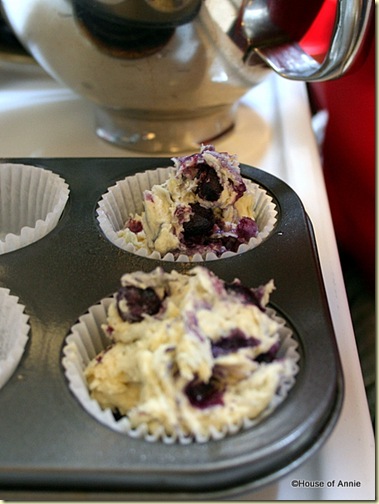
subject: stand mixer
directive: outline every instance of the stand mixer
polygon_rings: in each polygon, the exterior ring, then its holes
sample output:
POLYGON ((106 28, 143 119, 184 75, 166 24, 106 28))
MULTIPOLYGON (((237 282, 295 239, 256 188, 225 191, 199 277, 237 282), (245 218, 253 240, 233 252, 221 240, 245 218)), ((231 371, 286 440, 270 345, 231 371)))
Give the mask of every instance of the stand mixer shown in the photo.
POLYGON ((328 50, 321 63, 305 52, 299 43, 323 5, 322 0, 197 0, 0 0, 0 9, 16 36, 32 56, 51 76, 94 104, 96 131, 101 138, 127 149, 150 153, 190 151, 233 128, 238 100, 251 88, 263 80, 270 72, 275 71, 285 78, 308 81, 324 80, 337 78, 349 69, 362 45, 364 32, 369 16, 372 0, 338 0, 334 27, 328 50))

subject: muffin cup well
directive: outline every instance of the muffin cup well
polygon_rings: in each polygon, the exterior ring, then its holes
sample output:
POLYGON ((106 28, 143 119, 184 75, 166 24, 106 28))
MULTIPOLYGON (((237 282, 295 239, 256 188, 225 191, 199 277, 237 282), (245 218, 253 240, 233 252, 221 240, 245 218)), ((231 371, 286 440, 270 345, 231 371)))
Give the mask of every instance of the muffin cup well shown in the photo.
POLYGON ((216 429, 210 430, 207 436, 194 435, 189 436, 177 431, 175 436, 165 434, 163 427, 151 433, 145 423, 133 429, 126 415, 117 421, 110 409, 102 409, 97 401, 91 398, 84 374, 84 370, 92 359, 105 348, 109 345, 110 341, 105 335, 101 326, 106 323, 107 312, 113 298, 109 297, 101 300, 98 304, 91 306, 88 310, 71 329, 63 349, 63 357, 62 361, 69 388, 85 410, 104 425, 115 431, 123 433, 135 438, 140 438, 149 441, 162 441, 166 443, 178 442, 182 444, 188 444, 192 442, 206 442, 212 439, 216 440, 244 429, 251 428, 273 412, 278 405, 287 397, 289 391, 294 385, 299 368, 298 364, 300 359, 297 342, 293 336, 292 330, 286 325, 285 320, 278 316, 273 309, 267 308, 268 313, 280 324, 279 332, 281 345, 278 354, 278 358, 287 358, 291 363, 291 371, 281 382, 276 393, 267 408, 255 419, 245 419, 237 425, 227 425, 220 431, 216 429))
POLYGON ((173 167, 150 170, 131 176, 119 181, 106 192, 99 201, 97 211, 97 218, 101 229, 110 242, 122 249, 135 254, 152 259, 175 262, 194 262, 209 261, 228 258, 245 252, 256 247, 266 239, 272 231, 277 221, 277 213, 276 206, 271 197, 260 185, 254 183, 255 197, 255 203, 254 210, 259 231, 258 235, 250 239, 248 243, 240 245, 237 252, 227 251, 219 257, 213 252, 208 252, 204 254, 197 253, 192 256, 181 254, 177 257, 169 252, 163 256, 157 251, 150 251, 145 248, 139 248, 118 235, 131 215, 143 213, 143 191, 152 189, 153 185, 164 183, 175 170, 173 167))
POLYGON ((65 181, 58 175, 49 170, 33 166, 20 164, 5 163, 0 165, 0 255, 19 249, 39 240, 55 228, 66 204, 69 194, 69 188, 65 181))

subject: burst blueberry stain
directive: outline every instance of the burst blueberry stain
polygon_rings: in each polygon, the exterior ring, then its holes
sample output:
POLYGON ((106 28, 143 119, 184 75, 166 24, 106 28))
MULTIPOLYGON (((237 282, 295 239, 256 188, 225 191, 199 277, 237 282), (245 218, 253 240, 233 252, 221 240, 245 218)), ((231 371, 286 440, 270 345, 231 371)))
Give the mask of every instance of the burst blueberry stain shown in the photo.
POLYGON ((212 354, 214 358, 215 358, 235 352, 243 348, 250 348, 259 345, 260 341, 256 338, 251 337, 247 338, 245 334, 240 329, 236 328, 227 336, 221 338, 216 341, 212 341, 211 346, 212 354))
POLYGON ((246 190, 246 184, 242 181, 239 182, 241 183, 234 185, 234 190, 237 194, 236 200, 237 200, 243 196, 246 190))
POLYGON ((277 355, 278 351, 280 347, 280 343, 278 342, 277 342, 272 345, 272 347, 268 350, 270 351, 261 354, 256 357, 255 360, 259 363, 270 363, 274 361, 277 355))
POLYGON ((161 309, 161 301, 159 297, 153 289, 149 287, 145 289, 143 289, 133 286, 126 286, 120 288, 117 294, 117 308, 122 320, 130 322, 140 322, 145 314, 150 315, 156 314, 161 309), (127 310, 122 309, 122 304, 126 302, 127 310))
POLYGON ((245 304, 251 304, 256 306, 262 311, 266 311, 262 303, 262 298, 264 293, 263 289, 259 287, 255 289, 251 289, 239 283, 225 283, 225 288, 228 293, 238 296, 241 301, 245 304))
POLYGON ((102 361, 105 354, 111 349, 113 345, 110 345, 104 349, 101 353, 97 355, 95 359, 98 364, 100 364, 102 361))
POLYGON ((111 336, 114 331, 114 329, 111 325, 107 325, 105 330, 108 336, 111 336))
POLYGON ((221 242, 226 251, 237 252, 239 247, 241 243, 237 237, 231 236, 222 236, 221 238, 221 242))

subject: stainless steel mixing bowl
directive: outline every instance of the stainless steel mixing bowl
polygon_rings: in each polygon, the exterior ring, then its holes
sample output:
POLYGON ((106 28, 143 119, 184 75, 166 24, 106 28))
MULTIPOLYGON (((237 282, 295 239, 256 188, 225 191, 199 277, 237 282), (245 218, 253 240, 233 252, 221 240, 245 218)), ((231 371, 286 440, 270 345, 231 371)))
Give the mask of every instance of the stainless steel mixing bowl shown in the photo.
POLYGON ((127 148, 148 152, 174 152, 197 149, 200 143, 210 141, 233 126, 237 101, 253 86, 260 82, 272 69, 286 77, 306 80, 332 78, 344 71, 359 44, 367 16, 366 7, 372 0, 340 0, 335 32, 327 65, 322 66, 301 52, 288 27, 288 19, 298 19, 296 26, 302 28, 294 37, 298 38, 312 20, 324 0, 228 0, 0 0, 0 5, 15 34, 42 67, 52 76, 95 104, 97 134, 104 139, 127 148))

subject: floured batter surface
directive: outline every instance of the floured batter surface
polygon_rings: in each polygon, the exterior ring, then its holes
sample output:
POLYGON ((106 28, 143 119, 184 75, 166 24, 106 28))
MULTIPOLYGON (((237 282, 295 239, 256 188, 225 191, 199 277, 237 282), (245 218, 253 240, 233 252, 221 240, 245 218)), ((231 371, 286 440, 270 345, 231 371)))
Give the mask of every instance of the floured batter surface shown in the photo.
POLYGON ((256 237, 259 231, 254 212, 254 197, 256 184, 247 179, 242 178, 237 157, 224 152, 217 152, 212 145, 201 146, 200 152, 189 156, 173 158, 175 170, 165 183, 153 186, 151 190, 144 191, 143 198, 144 211, 129 218, 119 235, 137 248, 145 248, 150 253, 157 250, 163 257, 166 253, 172 253, 176 258, 180 254, 191 256, 197 253, 213 252, 218 256, 227 251, 237 252, 239 246, 248 242, 252 237, 256 237))
POLYGON ((275 358, 279 347, 279 324, 267 314, 265 306, 274 287, 273 282, 255 289, 246 288, 237 280, 231 283, 225 283, 204 267, 195 267, 185 275, 174 271, 166 273, 160 267, 150 273, 138 272, 124 275, 121 280, 122 285, 109 308, 107 323, 103 328, 111 341, 111 345, 91 361, 84 371, 91 395, 103 409, 109 408, 117 415, 127 415, 133 428, 146 424, 150 433, 159 432, 162 428, 168 436, 208 436, 213 429, 224 432, 234 427, 240 427, 244 418, 254 419, 267 408, 274 396, 282 379, 292 372, 289 360, 275 358))

